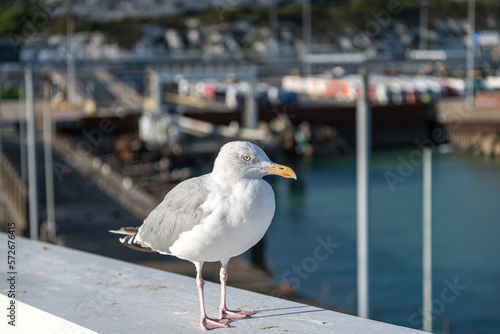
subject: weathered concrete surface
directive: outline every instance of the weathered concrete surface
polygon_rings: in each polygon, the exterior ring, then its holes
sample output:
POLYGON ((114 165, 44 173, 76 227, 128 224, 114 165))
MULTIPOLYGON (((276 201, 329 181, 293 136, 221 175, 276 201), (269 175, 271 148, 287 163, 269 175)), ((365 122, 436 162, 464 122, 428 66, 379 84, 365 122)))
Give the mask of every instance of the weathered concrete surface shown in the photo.
MULTIPOLYGON (((23 326, 30 326, 41 318, 48 328, 62 328, 60 333, 86 333, 83 328, 101 333, 201 333, 198 323, 199 317, 199 304, 195 281, 191 278, 75 250, 16 237, 16 299, 39 310, 30 312, 21 304, 17 311, 17 323, 30 322, 23 326)), ((232 321, 230 329, 214 330, 215 333, 420 333, 414 330, 356 317, 233 288, 228 288, 228 306, 234 308, 240 307, 258 312, 250 319, 232 321)), ((0 286, 0 308, 2 312, 0 328, 2 333, 27 333, 19 327, 15 329, 7 325, 6 309, 10 299, 5 297, 8 293, 6 256, 7 252, 7 234, 0 234, 0 243, 2 251, 0 286)), ((205 298, 209 316, 216 316, 220 293, 218 284, 207 282, 205 298)))

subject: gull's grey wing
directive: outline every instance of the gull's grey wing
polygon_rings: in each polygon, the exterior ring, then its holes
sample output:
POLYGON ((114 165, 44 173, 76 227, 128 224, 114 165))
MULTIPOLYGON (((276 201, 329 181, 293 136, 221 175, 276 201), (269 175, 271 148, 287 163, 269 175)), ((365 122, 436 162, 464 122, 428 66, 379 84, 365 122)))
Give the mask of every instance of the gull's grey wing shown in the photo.
POLYGON ((143 245, 147 246, 156 251, 164 253, 170 253, 169 249, 178 238, 181 233, 190 230, 199 223, 206 215, 201 206, 208 197, 209 192, 206 186, 207 182, 208 174, 202 176, 189 179, 180 183, 169 192, 167 194, 163 200, 148 216, 144 221, 143 225, 139 229, 137 241, 143 245))

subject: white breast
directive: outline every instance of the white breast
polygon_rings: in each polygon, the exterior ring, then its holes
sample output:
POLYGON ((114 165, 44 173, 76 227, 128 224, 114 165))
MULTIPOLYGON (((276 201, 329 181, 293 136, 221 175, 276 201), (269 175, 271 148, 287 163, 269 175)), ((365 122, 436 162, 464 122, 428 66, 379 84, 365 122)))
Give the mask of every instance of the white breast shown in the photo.
POLYGON ((190 231, 182 233, 179 238, 170 248, 171 253, 180 258, 192 261, 208 262, 225 260, 241 254, 253 246, 263 237, 269 226, 274 215, 275 207, 274 193, 270 185, 262 179, 243 180, 232 187, 230 192, 216 192, 217 195, 211 195, 203 205, 210 214, 202 220, 202 222, 190 231))

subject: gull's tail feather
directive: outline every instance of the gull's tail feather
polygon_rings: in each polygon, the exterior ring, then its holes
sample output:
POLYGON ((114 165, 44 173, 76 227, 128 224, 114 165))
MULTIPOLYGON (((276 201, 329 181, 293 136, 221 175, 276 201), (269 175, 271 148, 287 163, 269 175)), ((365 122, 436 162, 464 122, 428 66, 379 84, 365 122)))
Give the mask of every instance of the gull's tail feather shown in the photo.
POLYGON ((109 232, 116 234, 125 235, 125 237, 119 239, 120 242, 125 246, 132 249, 140 251, 149 252, 157 252, 151 249, 152 248, 142 246, 142 245, 138 243, 137 244, 135 239, 138 231, 138 227, 123 227, 119 230, 109 230, 109 232))
POLYGON ((108 231, 115 234, 128 235, 134 235, 138 232, 138 228, 136 227, 123 227, 119 229, 121 230, 110 230, 108 231))

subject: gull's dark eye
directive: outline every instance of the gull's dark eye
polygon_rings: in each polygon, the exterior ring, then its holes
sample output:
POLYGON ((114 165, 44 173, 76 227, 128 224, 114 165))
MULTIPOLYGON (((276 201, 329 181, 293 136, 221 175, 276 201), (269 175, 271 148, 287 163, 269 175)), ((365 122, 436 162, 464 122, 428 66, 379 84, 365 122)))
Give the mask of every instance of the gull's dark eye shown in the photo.
POLYGON ((251 157, 250 156, 246 156, 246 155, 242 157, 244 161, 250 161, 251 159, 251 157))

